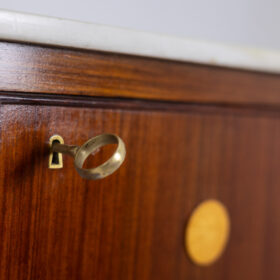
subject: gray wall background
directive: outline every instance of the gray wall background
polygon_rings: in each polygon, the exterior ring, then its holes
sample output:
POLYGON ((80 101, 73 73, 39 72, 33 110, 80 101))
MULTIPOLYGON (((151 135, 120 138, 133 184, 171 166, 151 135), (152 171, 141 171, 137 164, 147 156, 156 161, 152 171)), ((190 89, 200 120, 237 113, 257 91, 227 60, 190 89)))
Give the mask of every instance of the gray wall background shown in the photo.
POLYGON ((18 11, 52 16, 123 27, 133 29, 187 37, 191 38, 214 41, 234 44, 276 49, 280 49, 280 0, 192 0, 140 0, 138 1, 128 0, 48 0, 44 1, 36 0, 2 0, 0 3, 0 8, 18 11))

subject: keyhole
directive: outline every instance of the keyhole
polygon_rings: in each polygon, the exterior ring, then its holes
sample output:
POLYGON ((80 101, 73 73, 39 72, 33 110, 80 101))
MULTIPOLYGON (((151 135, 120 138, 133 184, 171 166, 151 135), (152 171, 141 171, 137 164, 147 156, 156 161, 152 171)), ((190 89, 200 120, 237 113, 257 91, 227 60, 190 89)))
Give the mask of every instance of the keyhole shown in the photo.
MULTIPOLYGON (((57 152, 53 152, 52 159, 52 165, 58 165, 59 163, 59 154, 57 152)), ((56 143, 60 143, 60 141, 58 140, 54 140, 52 143, 52 145, 56 143)))
MULTIPOLYGON (((49 168, 52 169, 58 169, 63 167, 63 161, 62 154, 60 153, 54 152, 50 152, 49 161, 49 168)), ((58 135, 55 135, 51 137, 49 142, 50 146, 50 147, 55 143, 65 144, 64 143, 64 141, 62 137, 58 135)))

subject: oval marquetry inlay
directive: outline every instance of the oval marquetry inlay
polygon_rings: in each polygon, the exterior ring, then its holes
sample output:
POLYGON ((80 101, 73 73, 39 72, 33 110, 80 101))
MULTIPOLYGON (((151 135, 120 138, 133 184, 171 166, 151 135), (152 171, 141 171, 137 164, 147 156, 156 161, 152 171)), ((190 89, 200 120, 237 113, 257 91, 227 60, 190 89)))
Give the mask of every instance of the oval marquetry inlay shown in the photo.
POLYGON ((194 210, 187 225, 185 236, 185 244, 188 255, 195 264, 202 265, 209 265, 216 261, 222 254, 226 246, 229 237, 230 227, 230 219, 227 210, 223 204, 216 200, 206 200, 197 206, 194 210))

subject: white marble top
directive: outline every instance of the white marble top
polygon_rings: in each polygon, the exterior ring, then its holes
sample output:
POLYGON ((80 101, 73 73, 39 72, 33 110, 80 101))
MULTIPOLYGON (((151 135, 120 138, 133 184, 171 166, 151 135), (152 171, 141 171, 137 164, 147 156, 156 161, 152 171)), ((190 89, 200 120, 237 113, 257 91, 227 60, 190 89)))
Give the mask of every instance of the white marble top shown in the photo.
POLYGON ((235 68, 246 69, 276 73, 280 73, 280 51, 234 46, 218 43, 194 40, 144 32, 135 31, 95 24, 55 18, 22 13, 0 10, 0 40, 4 40, 36 43, 78 48, 113 52, 182 61, 231 67, 235 68))

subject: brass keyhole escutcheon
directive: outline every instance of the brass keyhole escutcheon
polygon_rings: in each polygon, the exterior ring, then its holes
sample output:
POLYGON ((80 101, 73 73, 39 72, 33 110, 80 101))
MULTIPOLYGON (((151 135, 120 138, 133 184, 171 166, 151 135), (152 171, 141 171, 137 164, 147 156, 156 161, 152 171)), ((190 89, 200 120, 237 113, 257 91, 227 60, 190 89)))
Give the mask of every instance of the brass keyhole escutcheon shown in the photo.
POLYGON ((228 212, 225 206, 219 201, 210 199, 203 202, 196 207, 192 213, 187 225, 185 235, 185 244, 187 253, 192 261, 196 264, 203 266, 210 265, 220 258, 224 251, 228 241, 230 232, 230 220, 228 212))
MULTIPOLYGON (((54 152, 52 150, 49 156, 49 168, 52 169, 58 169, 63 168, 63 161, 62 154, 60 153, 54 152)), ((52 145, 56 143, 59 144, 64 144, 64 142, 63 138, 59 135, 54 135, 50 138, 49 143, 50 147, 52 147, 52 145)))

